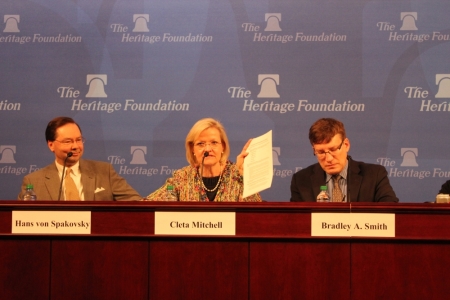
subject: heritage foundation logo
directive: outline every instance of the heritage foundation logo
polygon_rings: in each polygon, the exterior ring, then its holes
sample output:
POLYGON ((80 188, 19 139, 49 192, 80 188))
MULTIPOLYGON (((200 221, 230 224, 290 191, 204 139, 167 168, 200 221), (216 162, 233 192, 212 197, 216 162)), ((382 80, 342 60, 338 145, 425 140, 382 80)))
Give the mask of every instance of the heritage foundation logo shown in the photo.
POLYGON ((400 29, 401 31, 405 31, 418 30, 418 28, 416 26, 417 16, 417 12, 401 12, 400 17, 400 18, 402 22, 402 26, 400 29))
POLYGON ((134 26, 133 32, 149 32, 148 26, 149 18, 149 14, 134 14, 133 17, 133 21, 135 24, 135 28, 134 26))
POLYGON ((389 33, 387 36, 389 42, 416 42, 420 43, 428 41, 450 41, 450 34, 443 34, 439 31, 434 31, 427 33, 415 33, 420 29, 417 27, 418 13, 416 12, 400 12, 400 19, 402 22, 401 27, 398 29, 396 25, 390 22, 386 21, 381 21, 376 23, 377 31, 389 33))
POLYGON ((189 32, 183 35, 173 35, 167 32, 160 34, 150 35, 145 33, 151 32, 148 26, 150 19, 150 14, 133 14, 132 19, 134 26, 132 30, 130 29, 128 25, 120 23, 113 23, 109 26, 113 33, 121 34, 121 43, 145 43, 152 44, 161 42, 172 43, 208 43, 213 41, 213 36, 205 36, 201 33, 197 34, 189 32))
POLYGON ((418 149, 416 148, 401 148, 401 154, 403 158, 403 160, 400 166, 405 167, 418 167, 417 160, 416 162, 416 158, 418 155, 418 149))
POLYGON ((450 171, 443 170, 437 167, 426 169, 420 169, 417 160, 418 156, 418 148, 401 148, 400 152, 402 159, 400 166, 398 168, 396 160, 386 157, 376 159, 378 163, 386 168, 389 177, 400 178, 414 178, 418 179, 431 178, 450 178, 450 171))
POLYGON ((280 147, 273 147, 273 164, 274 166, 278 166, 282 164, 279 161, 279 157, 281 153, 279 152, 281 151, 280 147))
POLYGON ((280 28, 281 17, 281 13, 267 13, 265 14, 266 28, 263 30, 266 31, 271 31, 269 32, 276 31, 282 31, 281 26, 280 28))
MULTIPOLYGON (((231 99, 240 99, 244 100, 244 103, 242 111, 257 112, 276 112, 282 114, 295 111, 300 112, 310 112, 337 111, 358 112, 365 111, 365 103, 352 103, 352 101, 347 101, 339 102, 336 100, 326 103, 311 103, 307 100, 298 100, 298 102, 288 102, 278 103, 278 101, 270 100, 259 102, 252 99, 252 91, 244 87, 238 86, 230 86, 227 91, 231 99)), ((280 74, 258 74, 258 85, 260 85, 260 89, 259 94, 255 97, 258 99, 270 98, 271 99, 279 99, 281 97, 277 90, 280 85, 280 74)))
POLYGON ((293 174, 301 169, 303 169, 299 167, 297 167, 293 169, 283 169, 279 160, 279 159, 281 155, 281 147, 274 147, 272 148, 273 166, 273 177, 286 178, 291 178, 293 174))
POLYGON ((6 24, 4 29, 3 32, 8 33, 19 33, 20 31, 18 25, 20 22, 20 15, 4 15, 4 23, 6 24))
POLYGON ((105 93, 104 86, 107 85, 107 75, 105 74, 90 74, 88 75, 87 76, 87 85, 89 86, 89 90, 87 94, 86 93, 86 98, 107 98, 107 94, 105 93))
POLYGON ((277 87, 280 83, 280 79, 278 74, 259 74, 258 77, 258 83, 261 87, 260 92, 257 97, 258 98, 280 98, 280 96, 277 91, 277 87))
POLYGON ((147 153, 147 147, 145 146, 131 146, 131 149, 132 159, 130 163, 131 164, 147 164, 146 159, 145 161, 145 156, 147 153))
POLYGON ((0 102, 0 111, 16 111, 21 110, 21 103, 18 103, 8 102, 8 100, 3 100, 1 101, 0 102))
POLYGON ((50 36, 45 36, 39 33, 35 33, 32 35, 15 35, 21 32, 19 28, 19 24, 21 21, 20 15, 4 15, 4 20, 5 26, 2 33, 8 33, 8 35, 0 36, 0 43, 15 43, 19 44, 34 43, 82 43, 82 36, 75 36, 71 34, 63 34, 59 33, 58 35, 50 36))
POLYGON ((282 18, 282 13, 266 13, 264 17, 265 25, 261 23, 252 23, 248 22, 240 24, 243 31, 252 34, 252 42, 268 42, 281 43, 283 44, 293 42, 346 42, 348 36, 346 35, 339 34, 335 32, 331 33, 327 33, 323 32, 316 34, 304 33, 302 30, 295 33, 281 34, 282 30, 280 25, 282 18))
POLYGON ((125 158, 118 155, 112 155, 108 156, 107 160, 113 165, 119 166, 119 175, 133 175, 150 177, 151 176, 162 176, 166 177, 172 175, 176 169, 172 169, 168 166, 152 167, 146 167, 142 165, 147 165, 145 157, 147 153, 147 146, 131 146, 130 149, 131 156, 131 160, 128 164, 125 158), (132 165, 141 165, 141 166, 130 166, 132 165))
POLYGON ((0 162, 1 163, 15 164, 16 162, 14 156, 14 155, 16 152, 16 146, 14 145, 1 145, 0 148, 0 153, 1 157, 0 162))
POLYGON ((436 95, 434 96, 437 98, 450 98, 450 74, 436 74, 436 84, 438 87, 438 91, 436 95))
MULTIPOLYGON (((22 176, 27 173, 31 173, 40 169, 35 165, 30 165, 30 168, 18 166, 5 165, 0 167, 0 174, 9 174, 18 176, 22 176)), ((16 153, 16 145, 0 145, 0 164, 17 164, 14 156, 16 153)))
POLYGON ((432 94, 432 92, 420 86, 406 86, 403 91, 406 96, 407 100, 421 100, 420 108, 419 111, 424 112, 450 112, 450 100, 435 100, 438 99, 450 99, 450 74, 436 74, 435 81, 437 87, 437 91, 435 95, 434 99, 430 99, 432 94))
POLYGON ((114 102, 108 103, 97 98, 109 98, 105 91, 105 87, 108 83, 108 78, 107 74, 88 74, 86 77, 86 84, 88 87, 88 91, 84 99, 80 99, 81 91, 71 86, 59 86, 56 90, 60 99, 72 99, 71 111, 103 111, 107 113, 113 113, 117 111, 127 111, 131 112, 140 111, 189 111, 189 103, 179 103, 175 100, 165 101, 161 99, 155 102, 147 102, 141 103, 137 102, 133 99, 127 99, 122 102, 114 102), (97 100, 88 101, 85 99, 90 99, 94 98, 97 100))

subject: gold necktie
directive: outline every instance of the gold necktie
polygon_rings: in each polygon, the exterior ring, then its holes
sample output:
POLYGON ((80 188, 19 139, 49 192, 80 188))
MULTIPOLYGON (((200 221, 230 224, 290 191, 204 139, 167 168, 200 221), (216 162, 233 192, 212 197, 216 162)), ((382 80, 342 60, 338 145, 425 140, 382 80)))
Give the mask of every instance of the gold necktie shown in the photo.
POLYGON ((65 200, 80 200, 79 192, 76 186, 74 181, 70 175, 70 173, 73 171, 69 168, 67 168, 65 177, 64 182, 65 180, 65 200))
POLYGON ((332 176, 334 184, 333 189, 332 198, 332 202, 342 202, 343 199, 343 195, 339 185, 339 180, 341 177, 341 175, 337 174, 339 175, 334 175, 332 176))

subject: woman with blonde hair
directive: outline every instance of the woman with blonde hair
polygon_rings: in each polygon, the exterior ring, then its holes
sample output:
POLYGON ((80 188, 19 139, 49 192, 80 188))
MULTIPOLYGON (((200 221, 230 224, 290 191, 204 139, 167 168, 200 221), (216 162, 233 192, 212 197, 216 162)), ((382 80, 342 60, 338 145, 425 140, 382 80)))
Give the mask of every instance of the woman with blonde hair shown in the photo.
POLYGON ((251 201, 258 202, 262 201, 258 193, 245 198, 242 197, 243 189, 243 166, 244 158, 248 155, 247 149, 252 139, 247 142, 238 156, 236 164, 227 159, 230 153, 229 144, 226 132, 222 124, 217 120, 210 118, 206 118, 200 120, 195 123, 187 135, 185 143, 186 151, 186 156, 189 166, 184 167, 174 172, 172 177, 166 180, 165 184, 157 190, 146 197, 146 200, 154 200, 167 201, 167 186, 172 185, 178 201, 207 201, 222 202, 229 201, 234 202, 251 201))

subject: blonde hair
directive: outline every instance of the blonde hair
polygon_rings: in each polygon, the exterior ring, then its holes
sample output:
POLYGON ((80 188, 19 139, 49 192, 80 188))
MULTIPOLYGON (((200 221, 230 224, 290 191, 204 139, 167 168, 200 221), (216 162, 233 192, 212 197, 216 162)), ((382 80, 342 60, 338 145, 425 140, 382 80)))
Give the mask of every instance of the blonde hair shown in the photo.
POLYGON ((194 142, 204 130, 211 128, 215 128, 219 131, 223 150, 220 160, 221 163, 225 163, 227 160, 230 153, 229 144, 226 132, 224 127, 219 121, 212 118, 205 118, 196 122, 190 130, 186 137, 185 143, 186 151, 186 158, 189 164, 194 167, 199 165, 200 163, 194 154, 193 147, 194 149, 194 142))

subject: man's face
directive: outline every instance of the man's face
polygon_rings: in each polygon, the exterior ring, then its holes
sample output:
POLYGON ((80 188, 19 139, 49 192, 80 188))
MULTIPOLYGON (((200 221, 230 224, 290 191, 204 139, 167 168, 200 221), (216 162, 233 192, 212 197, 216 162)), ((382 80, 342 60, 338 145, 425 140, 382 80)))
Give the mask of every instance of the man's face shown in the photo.
POLYGON ((81 133, 77 125, 72 123, 69 123, 65 125, 60 127, 56 131, 56 137, 55 141, 48 141, 48 146, 51 151, 54 152, 57 162, 62 165, 64 164, 64 160, 67 159, 66 165, 71 166, 78 162, 81 157, 83 153, 83 141, 81 133), (67 158, 67 154, 71 151, 73 155, 71 157, 67 158))
POLYGON ((347 155, 350 148, 350 143, 348 139, 342 140, 341 134, 336 134, 329 143, 315 144, 313 146, 313 150, 317 158, 319 163, 324 171, 331 175, 337 174, 341 172, 345 166, 347 162, 347 155))

